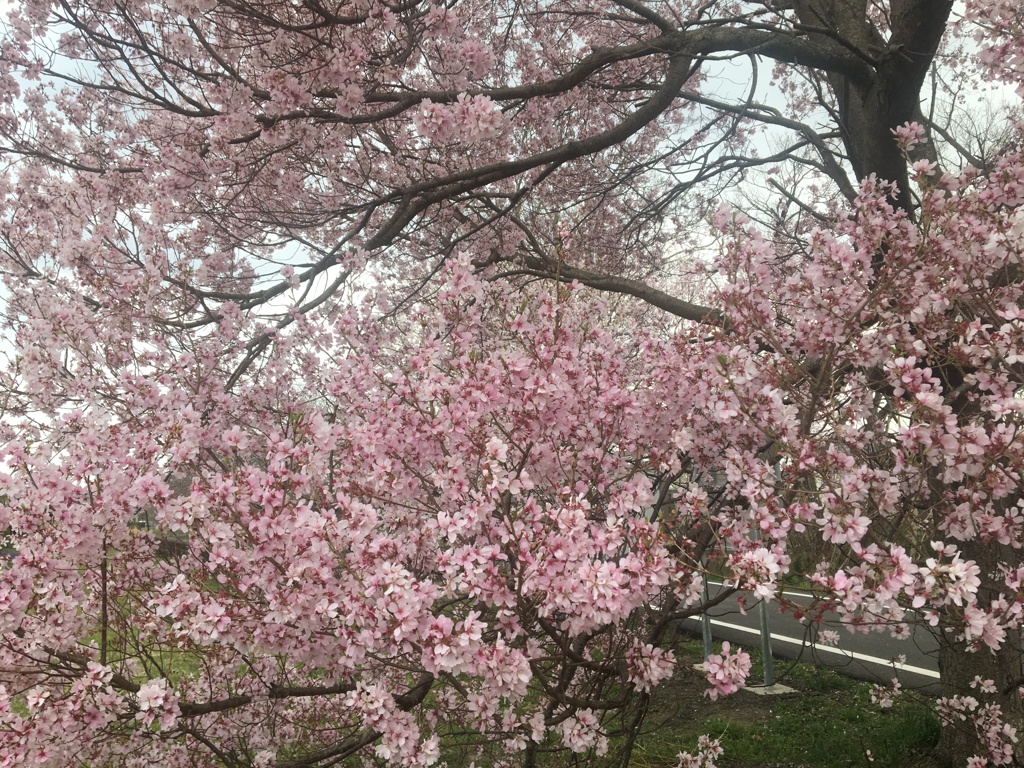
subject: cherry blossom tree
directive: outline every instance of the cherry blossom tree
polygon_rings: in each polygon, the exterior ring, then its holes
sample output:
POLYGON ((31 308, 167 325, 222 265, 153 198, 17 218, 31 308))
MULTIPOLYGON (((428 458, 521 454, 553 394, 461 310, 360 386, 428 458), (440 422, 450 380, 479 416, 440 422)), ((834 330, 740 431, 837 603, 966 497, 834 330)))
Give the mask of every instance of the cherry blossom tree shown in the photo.
MULTIPOLYGON (((699 585, 709 571, 750 599, 775 597, 801 539, 822 540, 829 556, 808 575, 853 630, 904 633, 916 622, 933 628, 941 642, 943 754, 956 764, 1008 764, 1019 757, 1024 518, 1021 505, 1022 240, 1020 126, 1008 121, 993 145, 958 134, 957 99, 995 84, 1021 89, 1024 24, 1014 3, 945 1, 725 3, 650 2, 181 3, 25 2, 11 10, 0 47, 4 344, 0 526, 10 558, 0 574, 0 765, 331 766, 349 758, 404 766, 461 760, 535 767, 551 751, 627 766, 655 687, 674 672, 673 632, 681 619, 707 610, 699 585), (718 202, 738 184, 767 191, 748 214, 718 202)), ((712 697, 742 686, 751 659, 726 647, 705 664, 712 697)), ((712 765, 721 748, 708 738, 681 765, 712 765)))

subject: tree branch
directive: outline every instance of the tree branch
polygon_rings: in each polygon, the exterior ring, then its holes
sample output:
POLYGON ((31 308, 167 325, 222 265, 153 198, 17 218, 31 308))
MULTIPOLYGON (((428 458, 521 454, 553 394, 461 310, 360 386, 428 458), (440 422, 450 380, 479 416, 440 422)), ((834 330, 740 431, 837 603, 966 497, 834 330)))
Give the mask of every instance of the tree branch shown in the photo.
POLYGON ((685 301, 635 279, 598 273, 561 263, 556 266, 538 257, 528 257, 527 262, 529 273, 566 282, 576 281, 597 290, 630 295, 675 316, 698 323, 718 327, 727 327, 727 321, 721 310, 711 308, 685 301))

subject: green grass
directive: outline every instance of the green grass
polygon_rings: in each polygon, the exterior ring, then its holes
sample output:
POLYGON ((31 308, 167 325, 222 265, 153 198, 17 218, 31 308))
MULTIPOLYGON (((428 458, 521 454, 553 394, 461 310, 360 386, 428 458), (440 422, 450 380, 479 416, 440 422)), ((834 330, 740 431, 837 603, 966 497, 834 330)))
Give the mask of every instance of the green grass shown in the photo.
POLYGON ((913 757, 915 752, 929 749, 938 738, 938 725, 928 713, 916 705, 895 705, 888 711, 871 711, 869 702, 857 701, 844 702, 810 696, 796 698, 791 702, 777 705, 774 720, 753 726, 746 726, 715 719, 708 720, 703 726, 709 734, 720 735, 729 762, 740 765, 765 763, 810 766, 890 766, 897 768, 913 757), (874 762, 868 760, 869 751, 874 762))
MULTIPOLYGON (((938 740, 939 724, 926 698, 912 693, 904 693, 889 710, 870 702, 870 685, 860 683, 823 668, 775 660, 776 676, 800 693, 762 697, 742 691, 713 705, 707 704, 707 717, 695 717, 668 723, 644 736, 634 754, 630 768, 675 768, 679 751, 693 751, 701 733, 720 739, 725 753, 718 763, 724 768, 757 768, 783 766, 787 768, 849 768, 856 766, 879 768, 927 768, 935 764, 927 756, 938 740)), ((756 660, 750 681, 759 681, 760 665, 756 660)), ((701 656, 698 649, 693 662, 701 656)))

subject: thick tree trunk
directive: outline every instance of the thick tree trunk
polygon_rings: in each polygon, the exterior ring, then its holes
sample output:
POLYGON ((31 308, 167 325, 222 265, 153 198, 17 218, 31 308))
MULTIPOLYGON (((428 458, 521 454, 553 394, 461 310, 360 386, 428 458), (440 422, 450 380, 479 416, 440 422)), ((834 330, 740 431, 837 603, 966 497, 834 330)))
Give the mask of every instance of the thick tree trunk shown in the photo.
POLYGON ((864 0, 796 0, 795 5, 800 21, 807 29, 822 29, 856 50, 867 61, 872 63, 873 77, 865 79, 837 71, 827 73, 826 78, 836 100, 840 128, 850 163, 859 181, 873 174, 880 179, 894 182, 899 186, 892 203, 913 216, 906 165, 891 130, 913 119, 920 113, 920 92, 941 40, 953 5, 951 0, 894 0, 891 5, 891 33, 887 40, 869 20, 864 0))
MULTIPOLYGON (((947 630, 944 636, 940 637, 939 668, 944 696, 974 696, 982 707, 992 703, 1000 707, 1003 721, 1016 728, 1021 740, 1016 746, 1013 765, 1024 766, 1024 711, 1019 686, 1024 674, 1024 662, 1021 631, 1012 632, 998 651, 993 652, 986 645, 975 651, 968 650, 967 643, 951 639, 952 630, 947 630), (976 678, 994 681, 996 693, 985 693, 975 683, 976 678)), ((969 721, 945 722, 936 752, 941 762, 951 768, 962 768, 971 756, 983 753, 981 740, 974 724, 969 721)), ((975 561, 982 570, 982 586, 979 592, 979 605, 987 606, 999 591, 999 583, 993 576, 997 562, 1010 563, 1020 559, 1020 552, 997 544, 973 541, 962 544, 964 557, 975 561)))
MULTIPOLYGON (((944 696, 971 695, 982 705, 997 704, 1002 710, 1003 721, 1013 726, 1024 738, 1024 712, 1017 689, 1004 693, 1011 680, 1019 678, 1021 670, 1020 644, 992 653, 986 648, 971 653, 964 642, 941 642, 939 654, 939 665, 944 696), (994 681, 998 690, 992 695, 971 686, 976 677, 994 681)), ((971 755, 984 754, 977 729, 971 721, 944 722, 936 754, 942 764, 954 768, 963 768, 971 755)), ((1014 765, 1024 766, 1024 745, 1017 743, 1014 765)))

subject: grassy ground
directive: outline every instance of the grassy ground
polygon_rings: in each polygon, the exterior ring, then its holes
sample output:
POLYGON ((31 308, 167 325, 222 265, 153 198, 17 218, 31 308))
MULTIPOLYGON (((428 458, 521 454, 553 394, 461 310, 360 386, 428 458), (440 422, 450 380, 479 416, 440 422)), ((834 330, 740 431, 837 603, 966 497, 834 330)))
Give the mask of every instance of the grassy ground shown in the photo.
MULTIPOLYGON (((902 694, 888 710, 871 702, 870 687, 822 668, 776 661, 778 681, 798 690, 793 694, 759 696, 745 690, 711 703, 703 694, 707 682, 686 663, 680 664, 676 676, 659 690, 653 704, 655 725, 637 746, 630 768, 675 768, 679 751, 693 751, 699 735, 705 733, 720 739, 726 754, 719 764, 731 768, 841 768, 859 766, 885 768, 932 768, 935 764, 928 755, 938 738, 939 725, 925 698, 913 693, 902 694)), ((701 661, 700 643, 684 645, 689 664, 701 661)), ((760 665, 755 665, 750 681, 760 680, 760 665)))

